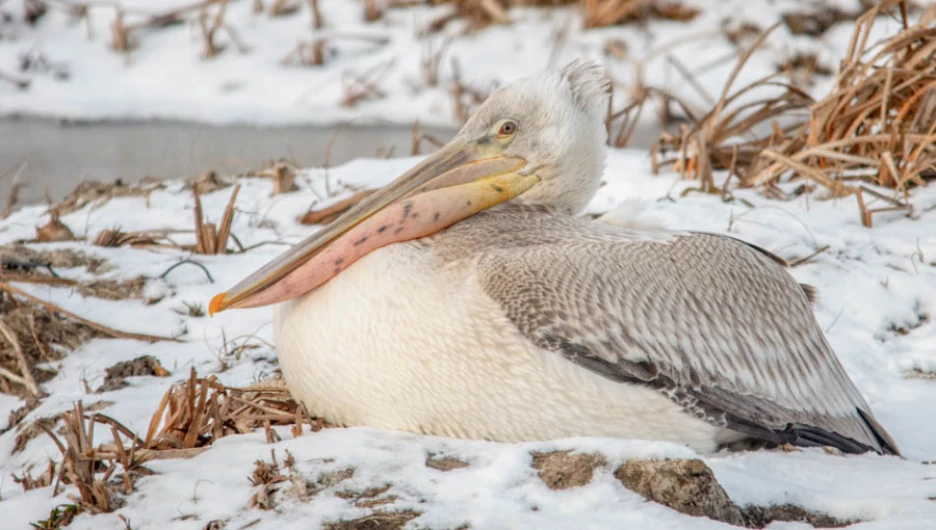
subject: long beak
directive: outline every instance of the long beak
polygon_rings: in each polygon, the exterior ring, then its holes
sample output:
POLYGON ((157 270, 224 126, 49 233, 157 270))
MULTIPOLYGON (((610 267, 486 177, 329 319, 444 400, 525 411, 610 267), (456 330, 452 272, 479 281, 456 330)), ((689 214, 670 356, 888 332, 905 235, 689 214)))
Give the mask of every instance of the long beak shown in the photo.
POLYGON ((255 307, 276 303, 308 293, 327 281, 373 250, 392 243, 428 236, 478 212, 508 200, 522 193, 539 181, 539 176, 517 173, 526 163, 523 159, 503 156, 493 153, 492 143, 486 139, 468 142, 457 138, 379 191, 363 201, 318 232, 256 271, 227 292, 214 296, 208 310, 212 314, 231 308, 255 307))

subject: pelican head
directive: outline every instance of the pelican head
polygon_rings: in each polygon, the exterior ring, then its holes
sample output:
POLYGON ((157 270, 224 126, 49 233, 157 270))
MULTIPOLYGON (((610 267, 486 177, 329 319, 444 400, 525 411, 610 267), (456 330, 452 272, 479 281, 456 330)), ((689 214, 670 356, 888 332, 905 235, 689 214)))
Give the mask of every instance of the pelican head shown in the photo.
POLYGON ((548 71, 507 84, 493 93, 475 112, 451 142, 321 230, 246 278, 232 289, 213 298, 209 307, 212 314, 229 308, 254 307, 276 303, 308 293, 373 250, 392 243, 426 237, 476 213, 511 200, 544 204, 573 213, 581 212, 597 190, 605 161, 605 113, 610 84, 598 66, 577 60, 558 71, 548 71))

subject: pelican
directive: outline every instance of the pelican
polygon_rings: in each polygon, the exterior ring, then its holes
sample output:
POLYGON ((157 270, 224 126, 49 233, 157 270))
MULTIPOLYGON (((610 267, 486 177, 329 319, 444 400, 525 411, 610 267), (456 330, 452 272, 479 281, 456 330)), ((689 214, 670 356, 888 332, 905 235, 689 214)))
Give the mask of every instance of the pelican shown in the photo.
POLYGON ((899 455, 897 444, 879 423, 834 354, 815 319, 807 291, 785 270, 781 259, 734 238, 706 233, 635 230, 578 216, 598 189, 605 162, 605 114, 609 85, 599 66, 578 60, 559 70, 546 71, 499 88, 480 106, 450 143, 319 231, 211 301, 211 312, 274 304, 275 340, 283 376, 292 394, 313 414, 339 425, 361 425, 444 436, 510 442, 593 436, 671 441, 705 454, 743 442, 833 447, 847 453, 874 452, 899 455))

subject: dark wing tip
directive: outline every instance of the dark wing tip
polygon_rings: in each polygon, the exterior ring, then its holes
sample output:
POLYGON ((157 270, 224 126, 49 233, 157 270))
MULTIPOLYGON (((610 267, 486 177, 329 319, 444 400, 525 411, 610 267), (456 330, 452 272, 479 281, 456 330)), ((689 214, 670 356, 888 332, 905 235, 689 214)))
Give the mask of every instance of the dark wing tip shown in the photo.
POLYGON ((818 289, 812 285, 804 284, 799 284, 802 290, 806 296, 810 304, 814 304, 816 302, 818 295, 818 289))
POLYGON ((903 458, 903 456, 896 442, 885 429, 876 419, 872 414, 856 407, 857 413, 868 426, 872 432, 881 448, 882 454, 889 454, 903 458))

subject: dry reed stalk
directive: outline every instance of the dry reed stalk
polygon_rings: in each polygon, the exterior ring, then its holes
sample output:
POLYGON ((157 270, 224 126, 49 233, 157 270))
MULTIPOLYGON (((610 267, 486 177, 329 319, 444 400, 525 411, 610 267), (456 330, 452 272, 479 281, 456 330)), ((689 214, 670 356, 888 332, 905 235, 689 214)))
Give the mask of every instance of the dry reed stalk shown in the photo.
POLYGON ((319 0, 307 0, 309 4, 310 10, 312 17, 312 25, 313 29, 322 29, 324 26, 324 19, 321 12, 319 5, 319 0))
POLYGON ((159 28, 179 24, 185 21, 185 16, 194 13, 202 11, 209 6, 221 2, 225 2, 228 0, 200 0, 193 3, 170 9, 164 12, 153 15, 142 21, 128 26, 129 29, 148 28, 159 28))
POLYGON ((150 246, 159 245, 160 241, 164 241, 166 236, 164 231, 151 231, 123 232, 118 228, 102 230, 97 234, 92 242, 93 245, 104 247, 141 246, 150 246))
POLYGON ((587 28, 593 28, 613 25, 619 22, 625 18, 634 14, 640 9, 646 5, 651 0, 582 0, 584 12, 584 26, 587 28))
POLYGON ((107 482, 117 467, 111 465, 100 479, 96 475, 98 460, 93 458, 94 450, 94 421, 87 421, 81 401, 75 404, 74 409, 63 414, 65 444, 47 427, 42 426, 56 444, 63 456, 63 460, 59 474, 59 479, 63 479, 75 486, 79 492, 79 497, 71 499, 83 509, 95 513, 110 512, 115 506, 107 482))
POLYGON ((367 22, 374 22, 378 20, 382 17, 383 13, 377 3, 377 0, 364 0, 364 20, 367 22))
POLYGON ((228 0, 220 0, 220 5, 209 25, 208 18, 208 6, 213 2, 206 2, 201 5, 197 21, 202 34, 204 45, 202 56, 205 58, 212 58, 218 55, 225 48, 215 43, 215 37, 217 32, 224 24, 224 18, 226 11, 228 0))
POLYGON ((51 204, 51 200, 47 192, 46 199, 49 204, 49 211, 50 219, 45 225, 36 228, 36 241, 41 242, 51 242, 72 241, 76 239, 69 227, 60 220, 60 215, 56 209, 51 204))
POLYGON ((71 320, 76 321, 90 328, 113 338, 119 338, 137 340, 148 342, 170 341, 179 342, 177 339, 146 334, 127 332, 121 331, 99 323, 81 317, 76 314, 66 310, 54 303, 42 300, 26 292, 3 281, 0 281, 0 291, 4 291, 10 295, 21 297, 32 303, 42 306, 51 312, 58 313, 71 320))
POLYGON ((367 100, 383 98, 386 94, 379 88, 378 83, 382 78, 390 72, 395 63, 395 59, 391 59, 380 63, 360 74, 347 74, 342 77, 342 82, 344 86, 344 96, 341 104, 346 107, 355 107, 359 102, 367 100))
POLYGON ((444 142, 432 135, 421 133, 418 120, 413 123, 411 131, 411 143, 410 156, 417 156, 421 154, 423 142, 427 142, 438 148, 443 146, 444 142))
POLYGON ((891 0, 877 5, 859 17, 833 90, 815 103, 796 88, 768 76, 730 94, 730 86, 756 46, 764 40, 766 32, 741 56, 718 102, 682 136, 663 136, 660 144, 677 154, 672 161, 684 176, 703 179, 704 189, 715 189, 705 165, 719 169, 729 168, 741 185, 773 187, 787 173, 802 176, 822 185, 836 197, 856 194, 863 224, 870 227, 873 213, 911 209, 908 203, 874 192, 875 199, 890 203, 884 208, 870 209, 863 196, 874 190, 849 185, 849 181, 861 181, 906 195, 911 187, 923 185, 936 174, 936 28, 931 27, 936 18, 936 6, 929 7, 912 27, 903 16, 903 26, 897 33, 870 45, 870 32, 878 16, 895 7, 905 14, 907 2, 891 0), (782 95, 739 104, 739 97, 769 85, 786 88, 782 95))
POLYGON ((296 191, 298 188, 295 183, 297 175, 295 166, 289 162, 284 160, 272 161, 266 168, 257 173, 259 177, 272 179, 274 184, 273 194, 276 195, 296 191))
POLYGON ((305 225, 316 224, 328 224, 365 198, 373 194, 377 190, 362 190, 349 197, 320 210, 310 210, 298 219, 298 222, 305 225))
POLYGON ((269 16, 274 17, 289 15, 298 11, 300 5, 297 0, 274 0, 268 11, 269 16))
POLYGON ((135 29, 124 24, 124 13, 123 9, 118 8, 115 13, 115 17, 111 25, 111 48, 116 52, 125 54, 135 49, 138 45, 138 41, 133 30, 135 29))
POLYGON ((76 286, 80 283, 72 279, 52 276, 21 274, 13 274, 4 272, 0 274, 0 281, 29 283, 55 286, 68 287, 76 286))
POLYGON ((421 72, 424 85, 430 87, 434 87, 438 85, 439 81, 439 66, 450 41, 446 39, 437 47, 434 46, 431 37, 427 35, 424 40, 424 44, 421 60, 421 72))
POLYGON ((451 90, 454 103, 454 107, 455 117, 462 123, 466 122, 472 110, 477 106, 484 102, 491 93, 473 88, 463 83, 461 76, 460 63, 453 57, 451 61, 452 77, 452 86, 451 90))
MULTIPOLYGON (((28 159, 24 160, 17 166, 12 178, 7 200, 3 210, 0 214, 0 219, 5 219, 9 217, 18 202, 19 197, 19 193, 24 185, 21 181, 22 174, 28 164, 28 159)), ((0 178, 1 179, 7 176, 5 175, 0 178)))
POLYGON ((239 183, 234 188, 224 211, 220 224, 220 228, 214 224, 205 221, 198 187, 193 187, 196 243, 194 251, 200 254, 222 254, 227 252, 227 243, 230 238, 234 212, 234 206, 240 187, 239 183))
POLYGON ((192 368, 189 379, 170 388, 163 397, 152 417, 145 439, 141 442, 140 449, 147 459, 159 457, 162 451, 183 451, 176 456, 191 456, 197 448, 202 448, 227 435, 249 433, 261 427, 268 431, 275 425, 293 425, 293 432, 301 432, 301 423, 308 423, 314 431, 320 429, 322 424, 311 419, 285 388, 269 386, 241 389, 223 386, 216 377, 200 378, 192 368))
MULTIPOLYGON (((19 365, 22 376, 18 381, 13 381, 23 385, 36 399, 44 395, 39 387, 32 373, 32 368, 25 354, 15 333, 11 330, 7 324, 0 320, 0 334, 11 346, 19 365)), ((10 379, 11 373, 0 366, 0 374, 10 379)))
MULTIPOLYGON (((114 496, 117 486, 110 482, 117 470, 122 469, 123 494, 132 493, 134 477, 153 473, 143 466, 143 462, 136 454, 136 448, 142 443, 127 427, 110 417, 93 412, 88 416, 81 401, 77 401, 72 410, 61 414, 63 426, 61 431, 64 441, 43 423, 36 424, 53 440, 63 457, 53 487, 53 496, 57 494, 59 482, 73 484, 78 490, 79 496, 68 496, 80 509, 96 513, 109 512, 122 505, 122 501, 114 496), (110 428, 113 443, 107 445, 113 449, 110 453, 94 447, 95 424, 100 424, 110 428), (124 443, 124 436, 131 442, 129 450, 124 443)), ((54 464, 50 463, 47 474, 51 477, 54 471, 54 464)))
POLYGON ((326 40, 322 38, 316 38, 311 41, 300 41, 293 50, 280 61, 282 65, 319 66, 324 64, 325 56, 325 48, 326 40))
POLYGON ((15 474, 12 475, 13 480, 22 487, 24 492, 46 487, 51 486, 56 474, 55 470, 57 465, 50 459, 41 474, 37 476, 33 476, 30 472, 30 470, 26 470, 22 475, 18 476, 15 474))

